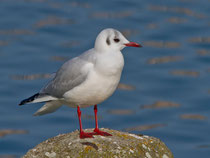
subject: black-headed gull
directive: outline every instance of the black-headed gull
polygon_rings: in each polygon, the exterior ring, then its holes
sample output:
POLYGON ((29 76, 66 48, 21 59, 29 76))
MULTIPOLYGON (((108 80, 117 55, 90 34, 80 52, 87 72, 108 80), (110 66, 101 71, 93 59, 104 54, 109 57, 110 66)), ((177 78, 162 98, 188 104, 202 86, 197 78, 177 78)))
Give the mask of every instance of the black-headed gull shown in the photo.
POLYGON ((19 105, 30 103, 45 102, 44 106, 43 106, 34 114, 35 116, 53 112, 63 105, 65 105, 76 108, 77 106, 77 111, 79 120, 80 130, 80 138, 92 138, 94 135, 111 136, 111 134, 102 131, 98 129, 97 112, 97 105, 105 100, 113 94, 117 87, 119 83, 124 65, 124 59, 121 51, 124 47, 128 46, 133 47, 141 47, 141 45, 134 42, 130 42, 118 31, 114 29, 109 28, 101 31, 96 39, 94 48, 90 49, 79 56, 72 59, 63 64, 60 69, 56 72, 55 77, 38 93, 22 101, 19 105), (82 127, 81 118, 81 114, 80 107, 86 107, 94 105, 95 121, 95 128, 93 132, 89 133, 84 132, 82 127))

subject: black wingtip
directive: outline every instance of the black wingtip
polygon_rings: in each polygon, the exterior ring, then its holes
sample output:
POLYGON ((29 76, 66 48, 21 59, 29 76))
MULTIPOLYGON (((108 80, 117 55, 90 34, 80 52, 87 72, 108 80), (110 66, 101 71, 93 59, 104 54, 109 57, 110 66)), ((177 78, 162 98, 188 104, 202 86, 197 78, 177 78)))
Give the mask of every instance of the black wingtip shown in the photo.
POLYGON ((24 102, 22 101, 18 104, 19 106, 24 105, 24 102))
POLYGON ((33 100, 39 96, 39 93, 36 94, 26 99, 22 100, 19 104, 19 106, 20 106, 33 101, 33 100))

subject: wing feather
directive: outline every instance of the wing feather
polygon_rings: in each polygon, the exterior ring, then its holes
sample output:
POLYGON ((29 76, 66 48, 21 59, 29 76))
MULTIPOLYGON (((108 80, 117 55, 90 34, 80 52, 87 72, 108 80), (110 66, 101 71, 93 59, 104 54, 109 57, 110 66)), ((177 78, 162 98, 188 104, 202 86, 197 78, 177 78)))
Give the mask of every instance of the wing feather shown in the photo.
POLYGON ((93 60, 92 52, 87 52, 83 54, 84 55, 72 59, 63 64, 61 68, 57 71, 55 76, 53 80, 48 83, 41 91, 42 93, 46 93, 59 98, 62 98, 64 93, 70 90, 84 82, 87 78, 89 72, 93 66, 94 58, 93 60))

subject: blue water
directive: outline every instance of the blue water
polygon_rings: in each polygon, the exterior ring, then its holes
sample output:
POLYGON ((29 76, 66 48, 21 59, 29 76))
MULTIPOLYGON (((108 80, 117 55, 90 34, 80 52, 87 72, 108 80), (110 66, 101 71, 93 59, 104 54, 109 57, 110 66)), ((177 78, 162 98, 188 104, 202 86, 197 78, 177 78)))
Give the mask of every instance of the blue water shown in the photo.
MULTIPOLYGON (((210 0, 194 0, 146 1, 132 0, 96 1, 38 0, 0 0, 0 7, 0 122, 0 130, 24 130, 26 134, 9 134, 0 138, 0 156, 5 155, 22 156, 31 148, 43 141, 61 133, 67 133, 78 129, 78 122, 76 109, 63 107, 54 113, 40 117, 31 116, 35 111, 41 107, 42 103, 19 107, 18 104, 21 100, 34 94, 49 81, 42 75, 55 72, 67 58, 71 58, 92 47, 96 36, 103 28, 112 27, 124 32, 129 40, 141 43, 144 47, 140 49, 134 48, 127 48, 123 50, 125 61, 125 66, 121 80, 122 83, 134 86, 135 90, 123 90, 119 89, 106 101, 99 105, 99 126, 119 130, 125 130, 133 127, 162 124, 162 126, 145 130, 130 130, 131 133, 150 135, 161 139, 171 150, 176 158, 186 158, 209 157, 210 151, 210 119, 209 92, 210 68, 209 64, 210 60, 210 0), (163 101, 177 104, 179 106, 171 106, 159 108, 142 108, 146 105, 153 104, 157 101, 163 101), (163 57, 179 57, 176 61, 164 61, 154 64, 149 63, 150 59, 159 59, 163 57), (126 114, 116 114, 112 111, 120 110, 130 111, 126 114), (42 77, 34 78, 35 74, 42 77), (192 117, 183 117, 187 115, 192 117)), ((94 121, 87 116, 93 115, 93 107, 82 109, 84 128, 94 128, 94 121)))

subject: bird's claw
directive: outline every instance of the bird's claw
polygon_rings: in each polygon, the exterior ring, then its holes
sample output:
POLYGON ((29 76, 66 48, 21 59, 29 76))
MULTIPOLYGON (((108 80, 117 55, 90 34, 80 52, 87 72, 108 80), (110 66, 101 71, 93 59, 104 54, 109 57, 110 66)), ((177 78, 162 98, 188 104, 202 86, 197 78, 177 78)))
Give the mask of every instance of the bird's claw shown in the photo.
POLYGON ((92 137, 93 133, 90 133, 82 131, 80 133, 80 138, 82 139, 89 138, 93 138, 93 135, 92 137))
POLYGON ((112 135, 106 132, 102 131, 97 128, 93 130, 95 131, 91 134, 95 135, 108 136, 112 136, 112 135))

